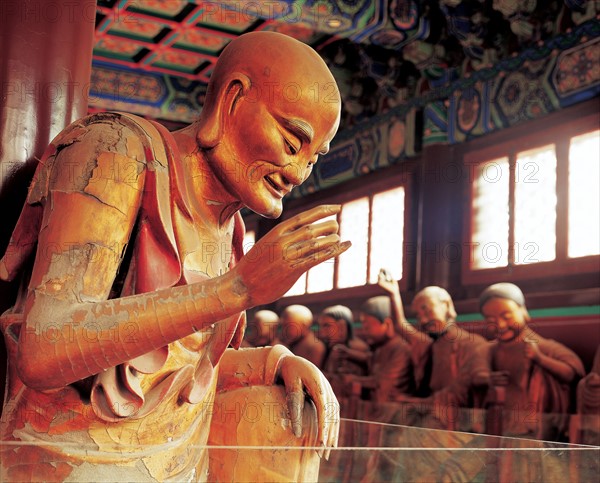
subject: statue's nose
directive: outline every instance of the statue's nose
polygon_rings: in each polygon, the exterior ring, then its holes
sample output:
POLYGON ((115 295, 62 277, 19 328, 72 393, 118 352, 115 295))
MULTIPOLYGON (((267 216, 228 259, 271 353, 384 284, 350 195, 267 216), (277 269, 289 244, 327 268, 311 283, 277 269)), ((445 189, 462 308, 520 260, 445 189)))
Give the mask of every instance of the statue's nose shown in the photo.
POLYGON ((307 174, 307 169, 302 167, 299 163, 291 163, 286 166, 284 172, 284 176, 286 181, 295 186, 301 185, 305 179, 307 174))

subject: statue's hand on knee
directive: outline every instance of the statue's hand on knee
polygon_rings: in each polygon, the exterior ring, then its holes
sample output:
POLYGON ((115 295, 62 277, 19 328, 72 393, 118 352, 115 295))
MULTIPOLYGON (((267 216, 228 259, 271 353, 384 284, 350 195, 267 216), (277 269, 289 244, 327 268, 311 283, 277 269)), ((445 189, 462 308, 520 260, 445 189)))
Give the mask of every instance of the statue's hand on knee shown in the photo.
POLYGON ((318 434, 318 444, 325 448, 325 455, 327 459, 329 452, 328 448, 337 446, 339 427, 339 404, 329 383, 325 377, 316 366, 304 358, 292 355, 288 355, 281 360, 278 370, 278 380, 282 381, 286 390, 288 409, 291 417, 293 433, 299 438, 302 433, 302 415, 306 394, 312 399, 316 407, 319 425, 318 434))
MULTIPOLYGON (((320 456, 328 457, 328 449, 337 446, 339 427, 339 404, 329 382, 319 369, 311 362, 294 354, 282 345, 277 344, 271 347, 232 349, 226 350, 219 364, 219 375, 217 385, 217 393, 221 398, 230 397, 235 401, 237 396, 232 395, 237 391, 279 386, 277 391, 281 398, 279 404, 283 404, 284 396, 287 409, 285 418, 289 417, 288 435, 310 442, 310 446, 320 445, 324 450, 318 452, 320 456), (315 425, 310 428, 303 427, 303 418, 306 395, 314 404, 315 425), (314 435, 305 439, 307 431, 314 435)), ((225 427, 226 417, 213 417, 212 426, 219 425, 225 427)), ((237 403, 224 402, 216 405, 218 409, 233 406, 237 403)), ((220 438, 218 444, 225 444, 220 438)), ((242 401, 248 396, 242 396, 242 401)))

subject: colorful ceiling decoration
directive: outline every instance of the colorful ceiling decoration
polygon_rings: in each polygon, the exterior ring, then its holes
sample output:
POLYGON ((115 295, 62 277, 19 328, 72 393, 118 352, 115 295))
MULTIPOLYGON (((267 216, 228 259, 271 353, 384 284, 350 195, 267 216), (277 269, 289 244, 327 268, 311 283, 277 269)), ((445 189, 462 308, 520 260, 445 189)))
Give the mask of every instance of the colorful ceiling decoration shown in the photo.
MULTIPOLYGON (((189 1, 185 0, 98 0, 96 19, 96 38, 90 102, 91 110, 119 109, 178 123, 190 123, 202 107, 207 82, 220 52, 236 36, 255 30, 273 30, 288 34, 311 45, 320 52, 338 79, 344 102, 343 128, 347 128, 449 86, 456 81, 488 70, 531 48, 536 48, 555 37, 568 32, 586 22, 598 22, 598 2, 594 0, 304 0, 269 0, 189 1)), ((563 89, 573 89, 573 78, 562 79, 563 89)), ((572 56, 563 62, 577 62, 572 56)))
MULTIPOLYGON (((306 182, 292 193, 292 197, 301 197, 393 164, 400 164, 418 154, 422 146, 442 143, 456 144, 540 117, 574 104, 599 97, 600 90, 600 22, 587 21, 566 33, 561 34, 496 64, 410 99, 403 104, 346 129, 337 135, 328 154, 321 159, 306 182)), ((449 163, 448 170, 437 174, 448 180, 459 180, 466 174, 454 163, 449 163)))

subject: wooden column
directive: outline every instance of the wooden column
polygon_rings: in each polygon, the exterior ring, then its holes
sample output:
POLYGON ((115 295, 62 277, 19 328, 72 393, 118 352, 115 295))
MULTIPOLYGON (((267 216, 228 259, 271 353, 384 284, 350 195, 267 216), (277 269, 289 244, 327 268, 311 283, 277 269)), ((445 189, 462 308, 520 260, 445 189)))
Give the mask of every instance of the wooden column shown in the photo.
POLYGON ((416 276, 417 291, 429 285, 437 285, 446 289, 454 296, 461 296, 460 274, 462 251, 462 232, 463 190, 465 174, 462 163, 454 159, 454 148, 444 145, 433 145, 424 149, 419 177, 418 252, 416 276))
MULTIPOLYGON (((0 5, 0 44, 2 48, 0 63, 0 203, 2 221, 0 225, 0 255, 4 252, 24 201, 29 183, 38 160, 53 137, 69 124, 87 113, 87 96, 89 89, 96 8, 94 0, 74 0, 66 2, 49 2, 45 0, 1 0, 0 5)), ((13 304, 18 282, 9 284, 0 281, 0 313, 13 304)), ((0 351, 0 399, 3 393, 6 357, 2 345, 0 351)))

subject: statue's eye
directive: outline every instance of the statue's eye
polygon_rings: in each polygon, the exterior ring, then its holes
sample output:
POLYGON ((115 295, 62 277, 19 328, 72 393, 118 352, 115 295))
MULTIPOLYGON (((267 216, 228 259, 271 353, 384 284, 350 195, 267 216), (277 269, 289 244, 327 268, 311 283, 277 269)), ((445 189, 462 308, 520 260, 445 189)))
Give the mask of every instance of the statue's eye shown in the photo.
POLYGON ((285 142, 287 152, 291 155, 295 155, 298 151, 298 150, 288 139, 284 137, 284 144, 285 142))

